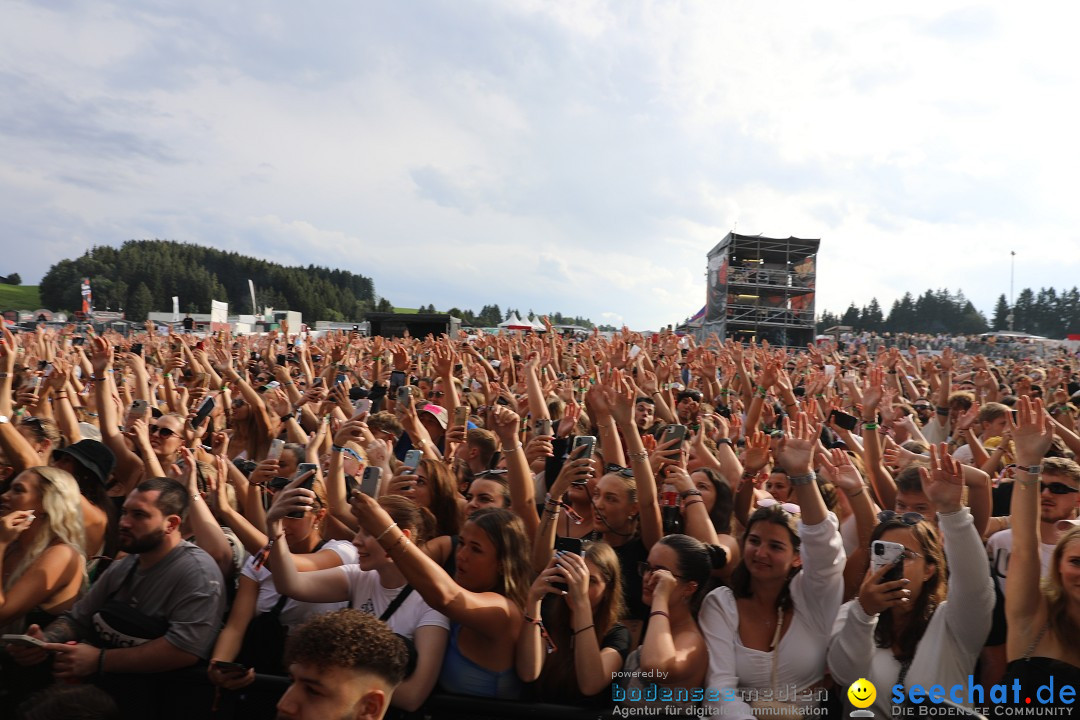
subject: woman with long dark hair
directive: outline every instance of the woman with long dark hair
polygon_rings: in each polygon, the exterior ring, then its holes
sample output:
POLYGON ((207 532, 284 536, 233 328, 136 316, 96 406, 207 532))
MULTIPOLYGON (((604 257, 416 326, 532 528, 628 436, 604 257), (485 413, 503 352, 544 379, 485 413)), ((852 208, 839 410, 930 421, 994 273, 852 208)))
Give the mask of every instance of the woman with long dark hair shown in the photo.
MULTIPOLYGON (((721 587, 707 595, 698 618, 708 645, 709 663, 707 686, 739 697, 739 689, 753 690, 757 703, 772 705, 765 714, 799 711, 816 703, 811 691, 822 682, 826 671, 825 653, 833 622, 842 600, 845 555, 835 516, 828 513, 814 477, 813 458, 819 433, 803 413, 799 413, 792 429, 788 422, 777 460, 787 470, 799 507, 783 503, 760 508, 749 517, 742 544, 742 563, 733 571, 729 587, 721 587), (797 698, 790 697, 792 686, 798 690, 797 698)), ((754 718, 751 705, 740 698, 718 706, 727 717, 754 718)))

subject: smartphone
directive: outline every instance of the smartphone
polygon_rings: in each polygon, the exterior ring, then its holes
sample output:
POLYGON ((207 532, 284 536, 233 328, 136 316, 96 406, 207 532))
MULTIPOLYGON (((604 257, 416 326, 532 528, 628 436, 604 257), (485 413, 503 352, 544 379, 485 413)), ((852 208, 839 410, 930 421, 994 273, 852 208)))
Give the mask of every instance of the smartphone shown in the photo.
POLYGON ((313 379, 313 387, 324 387, 324 378, 320 376, 313 379))
POLYGON ((381 470, 378 466, 365 468, 359 488, 360 492, 372 498, 377 498, 379 489, 381 476, 381 470))
POLYGON ((136 417, 141 417, 145 420, 149 418, 150 412, 150 407, 147 400, 137 399, 133 401, 130 412, 131 416, 136 417))
POLYGON ((39 639, 28 635, 20 634, 5 634, 0 637, 0 642, 8 644, 31 648, 39 648, 44 647, 45 641, 39 639))
POLYGON ((77 336, 72 339, 72 346, 80 346, 84 345, 85 341, 85 337, 81 336, 77 336))
MULTIPOLYGON (((195 344, 195 348, 199 350, 203 350, 205 346, 204 341, 200 340, 195 344)), ((132 352, 135 352, 135 346, 132 347, 132 352)), ((137 347, 139 347, 141 353, 141 344, 137 347)))
POLYGON ((282 439, 274 439, 271 444, 267 457, 270 460, 275 460, 279 459, 282 453, 285 443, 282 439))
POLYGON ((834 409, 830 412, 830 419, 839 427, 848 431, 854 431, 858 424, 858 418, 845 412, 834 409))
POLYGON ((534 429, 534 434, 539 435, 548 436, 552 435, 552 421, 549 419, 542 419, 535 420, 534 429))
MULTIPOLYGON (((292 477, 295 479, 309 472, 318 471, 318 464, 303 462, 298 464, 296 474, 292 477)), ((311 475, 313 476, 301 486, 305 486, 314 482, 315 475, 311 475)))
POLYGON ((267 391, 276 389, 281 386, 279 381, 273 380, 268 383, 264 386, 267 391))
POLYGON ((466 426, 468 418, 468 406, 463 405, 455 406, 454 419, 454 425, 458 427, 462 427, 466 426))
POLYGON ((413 474, 417 468, 422 457, 422 451, 417 449, 410 449, 406 454, 404 460, 404 464, 413 474))
POLYGON ((679 424, 669 425, 665 428, 661 438, 661 443, 665 443, 674 439, 678 441, 674 448, 679 448, 685 440, 687 432, 687 426, 679 424))
MULTIPOLYGON (((555 537, 554 550, 577 554, 584 558, 583 540, 579 538, 561 537, 555 537)), ((565 592, 569 589, 565 582, 550 582, 552 587, 565 592)))
POLYGON ((40 360, 37 365, 37 371, 41 371, 45 370, 49 363, 45 360, 40 360))
POLYGON ((277 354, 275 360, 276 364, 280 366, 286 365, 287 360, 287 356, 284 354, 277 354))
POLYGON ((877 540, 872 543, 871 550, 871 564, 875 573, 888 564, 893 566, 883 577, 882 583, 901 579, 903 575, 902 557, 906 548, 902 544, 886 541, 877 540))
POLYGON ((396 400, 399 405, 410 405, 411 391, 409 386, 403 385, 397 389, 397 393, 396 400))
POLYGON ((143 343, 136 343, 131 345, 130 349, 130 353, 141 356, 143 352, 143 343))
POLYGON ((391 372, 390 379, 390 388, 395 389, 405 385, 406 383, 405 371, 395 370, 391 372))
POLYGON ((335 384, 340 385, 344 384, 346 380, 346 375, 343 373, 337 373, 335 380, 335 384))
MULTIPOLYGON (((296 474, 289 482, 307 473, 317 469, 317 465, 313 463, 299 463, 296 474)), ((308 479, 301 483, 298 487, 309 490, 313 489, 316 474, 312 474, 308 479)), ((295 518, 304 518, 304 511, 296 511, 288 514, 286 517, 295 518)))
POLYGON ((362 398, 357 400, 354 406, 354 411, 356 414, 360 414, 371 411, 372 401, 368 398, 362 398))
POLYGON ((214 409, 215 403, 213 397, 209 396, 203 400, 191 422, 192 428, 198 428, 214 409))
POLYGON ((574 441, 572 450, 572 454, 580 447, 586 447, 586 450, 581 454, 577 456, 577 459, 591 459, 595 448, 596 440, 595 436, 577 436, 574 441))
POLYGON ((218 661, 214 661, 213 666, 221 672, 229 674, 234 674, 246 673, 250 668, 242 663, 218 661))

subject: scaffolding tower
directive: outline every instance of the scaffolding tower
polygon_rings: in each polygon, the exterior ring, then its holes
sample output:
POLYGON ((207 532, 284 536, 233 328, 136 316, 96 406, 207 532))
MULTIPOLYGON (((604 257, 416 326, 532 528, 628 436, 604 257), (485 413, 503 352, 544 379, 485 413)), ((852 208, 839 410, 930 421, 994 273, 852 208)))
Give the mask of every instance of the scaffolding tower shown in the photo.
POLYGON ((816 258, 821 240, 795 238, 779 239, 735 234, 731 231, 707 254, 708 272, 706 307, 700 335, 704 338, 715 332, 721 339, 730 338, 743 342, 767 340, 773 346, 803 346, 813 341, 815 333, 816 258))

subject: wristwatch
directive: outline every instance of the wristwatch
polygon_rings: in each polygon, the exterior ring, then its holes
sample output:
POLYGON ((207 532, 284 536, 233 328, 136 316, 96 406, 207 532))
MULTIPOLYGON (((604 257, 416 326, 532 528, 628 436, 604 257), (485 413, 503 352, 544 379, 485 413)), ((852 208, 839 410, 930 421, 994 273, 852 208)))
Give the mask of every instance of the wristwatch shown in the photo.
POLYGON ((789 483, 793 486, 800 486, 807 485, 815 481, 816 477, 815 473, 812 471, 804 475, 789 475, 788 478, 789 483))
POLYGON ((10 420, 8 416, 4 415, 0 415, 0 424, 5 424, 10 422, 10 420))

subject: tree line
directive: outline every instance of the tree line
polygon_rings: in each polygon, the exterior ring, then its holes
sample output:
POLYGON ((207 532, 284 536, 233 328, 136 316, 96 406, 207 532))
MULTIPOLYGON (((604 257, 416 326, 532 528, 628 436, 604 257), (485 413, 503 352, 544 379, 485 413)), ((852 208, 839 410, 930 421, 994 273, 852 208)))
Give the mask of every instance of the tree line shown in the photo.
MULTIPOLYGON (((391 312, 395 309, 387 298, 376 296, 373 279, 349 271, 315 266, 289 267, 248 256, 187 243, 158 240, 129 240, 119 247, 95 246, 78 258, 61 260, 52 266, 42 280, 39 289, 44 307, 71 312, 81 307, 81 280, 90 278, 95 310, 123 310, 127 319, 141 323, 151 311, 171 312, 173 296, 179 296, 181 313, 209 313, 211 300, 228 301, 231 314, 247 314, 252 312, 248 278, 255 284, 257 308, 300 311, 306 319, 338 321, 361 320, 371 311, 391 312)), ((517 310, 487 304, 478 312, 453 308, 446 311, 472 326, 496 326, 517 310)), ((548 314, 553 324, 576 324, 590 329, 594 325, 585 318, 553 312, 548 314)), ((437 312, 433 304, 419 308, 419 312, 437 312)), ((536 317, 532 310, 519 316, 536 317)))
POLYGON ((860 308, 853 303, 840 315, 827 310, 821 314, 817 326, 819 331, 838 325, 849 326, 860 331, 900 333, 922 333, 964 335, 1010 330, 1009 316, 1011 311, 1013 330, 1058 339, 1080 332, 1080 291, 1075 286, 1071 290, 1059 292, 1052 288, 1041 288, 1037 293, 1029 288, 1022 290, 1011 308, 1004 294, 1000 295, 990 320, 965 297, 962 291, 952 292, 947 289, 929 290, 916 298, 909 292, 894 302, 886 316, 876 298, 860 308))
POLYGON ((247 256, 192 244, 158 240, 131 240, 117 248, 105 246, 93 247, 79 258, 62 260, 52 266, 41 281, 40 292, 44 306, 60 310, 74 310, 81 307, 81 278, 90 278, 95 309, 123 310, 128 320, 143 321, 150 311, 171 311, 173 296, 179 296, 181 313, 209 313, 211 300, 227 301, 233 314, 252 312, 248 280, 255 284, 257 308, 269 307, 299 311, 307 318, 341 321, 360 318, 371 309, 390 307, 387 299, 376 299, 373 281, 369 278, 343 270, 314 266, 290 267, 247 256))

